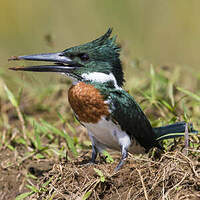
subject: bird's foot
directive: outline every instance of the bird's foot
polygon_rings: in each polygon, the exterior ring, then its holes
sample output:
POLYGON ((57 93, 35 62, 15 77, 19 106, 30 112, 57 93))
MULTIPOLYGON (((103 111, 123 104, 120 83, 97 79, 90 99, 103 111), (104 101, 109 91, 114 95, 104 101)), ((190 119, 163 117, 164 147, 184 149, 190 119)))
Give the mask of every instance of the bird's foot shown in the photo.
POLYGON ((122 156, 120 161, 117 166, 114 170, 114 172, 118 172, 121 168, 125 162, 126 158, 128 157, 128 153, 126 149, 127 148, 122 147, 122 156))
POLYGON ((114 172, 118 172, 124 164, 125 160, 120 160, 120 161, 116 167, 115 166, 114 172))

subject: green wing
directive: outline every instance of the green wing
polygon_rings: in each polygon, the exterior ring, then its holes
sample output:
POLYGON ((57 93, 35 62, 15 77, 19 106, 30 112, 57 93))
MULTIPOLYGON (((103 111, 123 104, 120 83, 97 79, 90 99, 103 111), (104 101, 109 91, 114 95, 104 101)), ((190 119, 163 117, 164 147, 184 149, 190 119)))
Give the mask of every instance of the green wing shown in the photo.
POLYGON ((110 105, 110 109, 113 111, 111 115, 112 119, 118 123, 121 127, 121 129, 127 133, 131 138, 135 138, 142 146, 146 148, 147 152, 150 148, 157 146, 155 147, 162 148, 156 140, 156 136, 149 121, 143 112, 140 107, 136 102, 133 97, 123 90, 117 90, 111 89, 113 90, 109 92, 109 98, 111 102, 110 105))

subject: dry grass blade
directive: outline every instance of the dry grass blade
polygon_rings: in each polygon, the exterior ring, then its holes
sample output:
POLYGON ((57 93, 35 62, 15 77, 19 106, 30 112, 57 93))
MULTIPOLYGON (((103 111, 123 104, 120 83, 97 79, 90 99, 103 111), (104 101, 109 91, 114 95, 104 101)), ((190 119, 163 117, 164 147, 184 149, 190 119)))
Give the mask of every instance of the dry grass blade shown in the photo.
POLYGON ((168 198, 168 194, 172 191, 176 189, 185 179, 188 174, 186 172, 183 177, 180 182, 179 182, 171 188, 164 194, 163 199, 163 200, 167 198, 168 198))
POLYGON ((140 170, 136 168, 137 171, 140 177, 140 178, 144 192, 144 195, 146 200, 149 200, 146 188, 144 182, 142 175, 141 176, 141 171, 140 170))

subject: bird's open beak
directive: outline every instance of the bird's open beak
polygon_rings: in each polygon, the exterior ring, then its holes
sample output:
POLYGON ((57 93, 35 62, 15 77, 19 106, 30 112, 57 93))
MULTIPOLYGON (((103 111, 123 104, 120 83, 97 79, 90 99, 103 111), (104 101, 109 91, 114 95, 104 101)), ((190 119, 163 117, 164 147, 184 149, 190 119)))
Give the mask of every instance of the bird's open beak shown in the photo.
POLYGON ((20 67, 12 67, 8 69, 15 70, 24 71, 43 72, 54 72, 69 73, 73 71, 76 67, 79 67, 68 57, 66 57, 62 52, 60 53, 56 53, 38 54, 22 56, 14 56, 7 60, 10 60, 8 61, 15 60, 26 60, 37 61, 41 61, 54 62, 54 64, 50 65, 40 65, 36 66, 20 67))

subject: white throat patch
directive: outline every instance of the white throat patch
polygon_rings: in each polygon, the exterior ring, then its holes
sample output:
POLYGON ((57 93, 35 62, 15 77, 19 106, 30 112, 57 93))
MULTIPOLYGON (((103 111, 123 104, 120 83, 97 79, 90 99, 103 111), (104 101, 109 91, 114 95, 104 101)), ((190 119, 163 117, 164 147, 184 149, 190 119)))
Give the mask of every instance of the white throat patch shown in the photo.
POLYGON ((113 81, 114 85, 116 89, 120 89, 121 90, 122 88, 118 86, 117 82, 113 74, 114 73, 107 74, 99 72, 94 72, 90 73, 83 73, 82 76, 84 79, 91 81, 102 83, 107 83, 105 82, 113 81))

